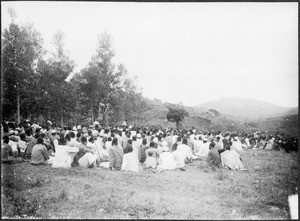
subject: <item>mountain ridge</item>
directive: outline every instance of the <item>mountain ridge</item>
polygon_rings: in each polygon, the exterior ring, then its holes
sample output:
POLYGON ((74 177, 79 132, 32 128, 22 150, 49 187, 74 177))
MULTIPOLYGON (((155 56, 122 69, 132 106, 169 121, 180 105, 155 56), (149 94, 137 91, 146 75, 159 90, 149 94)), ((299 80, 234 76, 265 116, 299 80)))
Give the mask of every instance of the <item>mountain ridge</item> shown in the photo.
POLYGON ((278 116, 286 115, 290 113, 297 114, 298 107, 285 107, 277 105, 272 103, 254 99, 235 97, 223 97, 218 100, 206 102, 193 107, 196 111, 200 111, 204 109, 214 109, 223 114, 227 115, 231 115, 237 117, 245 117, 253 119, 256 118, 262 118, 278 116))

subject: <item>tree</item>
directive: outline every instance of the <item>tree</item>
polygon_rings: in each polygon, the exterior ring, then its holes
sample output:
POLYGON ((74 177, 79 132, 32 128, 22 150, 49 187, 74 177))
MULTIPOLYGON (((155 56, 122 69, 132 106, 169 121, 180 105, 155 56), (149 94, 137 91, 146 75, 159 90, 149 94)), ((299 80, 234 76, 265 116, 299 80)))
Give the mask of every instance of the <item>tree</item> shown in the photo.
POLYGON ((31 24, 21 25, 15 24, 16 13, 11 9, 10 13, 12 20, 8 28, 4 30, 2 38, 2 60, 3 88, 3 115, 9 116, 12 112, 16 112, 17 118, 17 122, 20 123, 21 112, 25 115, 29 115, 31 111, 31 107, 35 104, 35 100, 36 90, 34 90, 36 86, 37 80, 35 73, 35 63, 42 53, 42 39, 39 33, 35 30, 31 24))
POLYGON ((176 123, 176 127, 179 128, 182 126, 181 123, 184 119, 184 118, 189 116, 188 112, 184 109, 182 105, 169 104, 167 107, 167 112, 166 119, 171 122, 175 122, 176 123))
POLYGON ((124 72, 124 68, 121 64, 116 68, 115 64, 113 64, 112 59, 115 55, 114 51, 112 47, 112 38, 110 34, 104 32, 101 37, 98 41, 98 45, 96 51, 96 55, 92 57, 89 63, 80 73, 77 77, 82 94, 81 96, 86 98, 86 105, 90 111, 91 119, 94 120, 98 115, 98 118, 102 118, 103 123, 106 127, 108 124, 108 117, 109 109, 111 105, 109 103, 113 95, 120 89, 121 77, 124 72))
POLYGON ((44 71, 42 74, 42 83, 45 87, 44 95, 48 100, 49 107, 51 112, 59 116, 61 126, 65 125, 64 124, 64 117, 71 113, 74 107, 75 101, 74 91, 71 84, 67 80, 68 76, 73 72, 75 65, 74 61, 69 58, 66 54, 64 47, 65 44, 64 41, 65 36, 63 32, 57 31, 53 37, 53 43, 55 47, 55 50, 48 62, 43 64, 47 70, 44 69, 44 71))

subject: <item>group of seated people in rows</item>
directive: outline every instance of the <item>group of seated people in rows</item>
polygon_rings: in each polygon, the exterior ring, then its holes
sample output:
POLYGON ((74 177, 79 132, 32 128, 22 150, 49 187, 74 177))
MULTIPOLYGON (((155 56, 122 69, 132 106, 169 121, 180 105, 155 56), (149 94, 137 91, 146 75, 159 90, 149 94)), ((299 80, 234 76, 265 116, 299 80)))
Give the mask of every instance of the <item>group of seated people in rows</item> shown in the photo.
POLYGON ((166 129, 162 130, 136 129, 127 126, 102 129, 98 125, 94 125, 90 128, 84 128, 74 126, 72 130, 60 130, 59 132, 57 127, 50 125, 49 129, 38 127, 34 128, 34 132, 28 128, 24 131, 17 132, 3 135, 2 143, 2 162, 12 162, 12 157, 19 154, 26 158, 30 159, 30 163, 34 165, 45 164, 52 164, 52 167, 69 168, 73 166, 78 166, 87 168, 102 167, 113 170, 132 171, 138 172, 149 168, 153 173, 159 173, 165 170, 185 170, 185 164, 197 160, 204 160, 210 165, 214 167, 225 168, 236 170, 246 170, 243 165, 241 159, 240 154, 246 146, 242 144, 239 137, 228 134, 223 134, 204 133, 194 130, 182 130, 166 129))

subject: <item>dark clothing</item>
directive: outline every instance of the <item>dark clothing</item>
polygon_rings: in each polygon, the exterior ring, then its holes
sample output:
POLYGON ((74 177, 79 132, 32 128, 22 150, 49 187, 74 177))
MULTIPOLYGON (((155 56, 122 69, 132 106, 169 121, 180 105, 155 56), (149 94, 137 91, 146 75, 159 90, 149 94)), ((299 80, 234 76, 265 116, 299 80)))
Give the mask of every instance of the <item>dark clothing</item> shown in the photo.
POLYGON ((148 146, 147 145, 143 145, 143 143, 140 147, 139 156, 139 160, 141 163, 145 163, 144 162, 146 159, 146 153, 145 152, 147 148, 148 150, 148 146))
POLYGON ((119 146, 114 145, 110 148, 109 149, 109 167, 113 167, 117 169, 117 170, 121 169, 122 164, 123 160, 123 154, 124 156, 123 148, 119 146))
POLYGON ((127 144, 127 145, 124 149, 124 154, 131 152, 131 151, 128 150, 133 148, 131 144, 127 144))
POLYGON ((5 143, 3 143, 3 146, 1 152, 1 161, 4 162, 9 162, 12 160, 9 158, 13 157, 13 152, 11 146, 5 143))
POLYGON ((219 166, 221 163, 221 157, 217 150, 213 149, 211 149, 208 154, 207 161, 210 165, 217 166, 219 166))

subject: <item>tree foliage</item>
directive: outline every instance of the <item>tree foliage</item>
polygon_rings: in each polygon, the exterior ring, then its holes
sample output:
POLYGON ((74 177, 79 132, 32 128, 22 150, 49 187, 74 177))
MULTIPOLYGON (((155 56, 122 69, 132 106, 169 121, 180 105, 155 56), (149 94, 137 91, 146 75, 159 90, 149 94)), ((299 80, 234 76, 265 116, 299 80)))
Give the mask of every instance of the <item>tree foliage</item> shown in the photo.
POLYGON ((37 59, 42 55, 42 39, 39 33, 35 30, 31 24, 27 24, 21 26, 12 22, 6 30, 5 28, 2 37, 2 60, 3 88, 3 115, 7 115, 12 111, 17 111, 17 117, 20 122, 20 112, 23 112, 23 115, 31 115, 32 107, 35 102, 34 98, 36 94, 37 79, 35 70, 37 59))
POLYGON ((10 13, 12 21, 8 28, 3 30, 2 37, 2 50, 1 77, 2 83, 1 104, 2 116, 9 118, 15 118, 13 115, 20 117, 42 119, 44 124, 48 119, 62 126, 66 125, 75 124, 90 123, 96 119, 108 127, 108 123, 118 124, 126 120, 129 124, 140 125, 148 120, 151 112, 151 108, 146 100, 142 95, 138 87, 137 79, 129 77, 128 72, 124 64, 115 64, 113 61, 115 54, 112 37, 109 33, 105 32, 100 36, 94 55, 86 66, 77 73, 74 73, 75 62, 67 55, 64 42, 65 38, 64 34, 60 31, 54 34, 53 39, 54 50, 47 59, 45 56, 48 52, 42 46, 43 40, 39 32, 35 30, 31 24, 20 25, 15 22, 17 17, 14 10, 10 9, 10 13))
POLYGON ((189 116, 188 112, 184 109, 182 105, 178 105, 170 104, 167 107, 167 112, 166 119, 171 122, 175 122, 177 127, 181 125, 179 125, 184 119, 184 118, 189 116))

